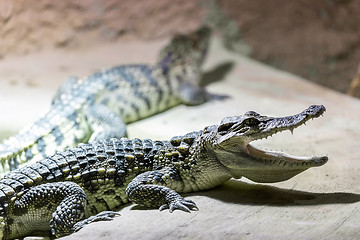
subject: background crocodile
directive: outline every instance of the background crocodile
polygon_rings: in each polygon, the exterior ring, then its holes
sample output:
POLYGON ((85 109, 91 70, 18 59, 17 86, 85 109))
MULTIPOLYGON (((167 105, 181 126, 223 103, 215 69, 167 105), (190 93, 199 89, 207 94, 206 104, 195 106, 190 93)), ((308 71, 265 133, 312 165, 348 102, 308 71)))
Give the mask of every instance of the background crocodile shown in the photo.
POLYGON ((262 116, 255 112, 248 112, 243 115, 224 118, 219 125, 208 126, 201 131, 189 133, 183 136, 174 137, 169 141, 158 141, 122 138, 103 141, 96 141, 89 144, 81 144, 77 147, 56 154, 32 165, 17 169, 7 174, 0 181, 0 238, 5 239, 19 238, 32 234, 52 235, 57 237, 69 234, 94 221, 110 220, 119 213, 111 211, 130 201, 148 207, 159 207, 160 210, 168 208, 171 212, 176 209, 187 211, 197 210, 195 202, 182 198, 177 192, 192 192, 212 188, 232 178, 246 177, 257 182, 276 182, 286 180, 311 167, 320 166, 327 162, 328 157, 297 157, 282 152, 266 151, 253 147, 250 142, 259 139, 266 138, 280 131, 292 130, 309 120, 318 117, 324 113, 325 107, 314 105, 296 115, 278 118, 262 116))
POLYGON ((75 146, 79 143, 97 139, 115 137, 123 137, 126 133, 125 124, 147 117, 165 110, 181 103, 191 105, 201 104, 215 95, 211 95, 199 86, 202 64, 207 51, 210 34, 209 28, 201 27, 196 31, 187 35, 180 35, 176 37, 160 52, 157 63, 153 65, 123 65, 104 70, 79 80, 75 78, 70 78, 60 88, 54 99, 50 110, 33 124, 22 130, 15 136, 5 140, 0 145, 0 156, 1 166, 0 173, 17 168, 19 164, 32 160, 38 160, 65 148, 75 146))

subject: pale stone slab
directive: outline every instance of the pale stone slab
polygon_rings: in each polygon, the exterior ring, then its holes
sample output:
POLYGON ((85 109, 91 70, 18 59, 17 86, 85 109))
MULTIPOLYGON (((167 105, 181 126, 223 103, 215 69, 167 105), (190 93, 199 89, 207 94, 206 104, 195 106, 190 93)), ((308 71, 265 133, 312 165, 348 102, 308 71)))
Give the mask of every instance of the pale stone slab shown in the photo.
MULTIPOLYGON (((360 101, 314 84, 291 74, 271 68, 247 58, 230 53, 223 49, 220 43, 215 39, 212 44, 205 70, 212 72, 205 80, 212 82, 206 87, 210 92, 228 94, 230 98, 223 101, 216 101, 193 107, 181 106, 130 125, 128 129, 130 137, 152 138, 160 140, 192 131, 201 129, 207 125, 219 123, 222 118, 229 115, 241 114, 249 110, 255 110, 262 114, 278 116, 296 114, 312 104, 323 104, 328 109, 323 118, 314 120, 294 131, 294 136, 289 132, 279 134, 270 139, 260 141, 255 144, 266 148, 281 150, 294 154, 307 155, 328 155, 329 161, 325 166, 311 169, 285 182, 274 184, 257 184, 245 179, 230 181, 216 189, 190 194, 186 197, 195 201, 200 210, 192 213, 159 211, 155 209, 147 210, 130 204, 120 210, 121 216, 110 222, 95 223, 64 239, 258 239, 357 239, 360 235, 360 225, 358 220, 360 216, 360 152, 360 101)), ((68 75, 83 75, 101 67, 122 63, 151 62, 156 59, 156 53, 165 42, 149 43, 133 42, 94 47, 93 49, 77 50, 73 52, 52 52, 0 62, 0 108, 3 114, 0 115, 0 129, 14 131, 46 110, 57 87, 68 75), (35 86, 29 87, 20 80, 29 76, 36 82, 35 86), (16 85, 10 85, 5 80, 10 76, 20 79, 16 85), (24 66, 33 61, 38 62, 30 67, 24 66)))

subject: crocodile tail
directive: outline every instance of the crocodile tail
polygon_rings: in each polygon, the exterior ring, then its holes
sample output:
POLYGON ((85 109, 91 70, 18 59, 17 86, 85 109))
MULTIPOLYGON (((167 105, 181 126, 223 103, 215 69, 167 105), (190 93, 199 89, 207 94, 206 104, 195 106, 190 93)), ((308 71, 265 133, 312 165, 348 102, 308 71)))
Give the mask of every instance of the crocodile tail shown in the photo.
MULTIPOLYGON (((10 148, 4 149, 6 148, 0 149, 0 176, 11 170, 18 168, 21 163, 27 158, 29 153, 31 153, 31 150, 32 146, 31 145, 23 148, 14 150, 10 148)), ((3 144, 2 147, 6 146, 7 145, 3 144)))
POLYGON ((57 151, 62 150, 68 147, 72 147, 80 141, 84 141, 88 139, 90 130, 88 124, 82 120, 82 117, 75 113, 71 115, 70 114, 65 117, 57 114, 61 111, 54 106, 51 110, 32 124, 22 129, 15 135, 0 142, 0 175, 17 168, 23 164, 40 160, 49 155, 53 154, 57 151))
POLYGON ((157 64, 162 71, 164 75, 172 75, 172 71, 180 71, 181 67, 187 67, 191 66, 193 69, 198 70, 202 64, 206 56, 208 49, 209 41, 211 33, 210 28, 204 25, 199 28, 195 31, 188 34, 180 34, 176 36, 171 40, 169 44, 164 47, 160 52, 158 59, 157 64))
POLYGON ((9 171, 18 168, 20 164, 26 161, 31 157, 32 153, 32 149, 34 146, 35 142, 31 143, 27 143, 27 144, 23 141, 24 137, 22 134, 19 134, 4 140, 4 142, 0 144, 0 176, 9 171))

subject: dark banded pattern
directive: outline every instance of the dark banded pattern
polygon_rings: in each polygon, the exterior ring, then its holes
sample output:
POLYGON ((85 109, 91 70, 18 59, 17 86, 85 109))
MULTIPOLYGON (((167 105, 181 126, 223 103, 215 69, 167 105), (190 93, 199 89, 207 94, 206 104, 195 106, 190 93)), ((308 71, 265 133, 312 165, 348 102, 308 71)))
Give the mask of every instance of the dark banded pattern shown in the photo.
MULTIPOLYGON (((210 33, 208 29, 203 28, 188 35, 182 35, 174 38, 159 54, 159 61, 153 65, 145 65, 137 64, 116 66, 112 68, 102 70, 81 79, 72 77, 61 86, 53 101, 51 108, 46 114, 31 125, 22 130, 15 136, 5 140, 0 145, 0 175, 11 169, 15 169, 20 165, 30 161, 34 162, 67 148, 76 146, 79 142, 85 142, 99 135, 99 131, 110 132, 120 125, 124 125, 153 115, 183 103, 187 104, 193 100, 183 99, 184 85, 198 87, 200 79, 198 75, 203 59, 202 53, 207 47, 210 33), (111 126, 111 122, 116 122, 118 126, 111 126), (103 114, 105 116, 92 115, 92 113, 103 114), (188 68, 194 68, 194 71, 187 71, 188 68), (91 111, 98 108, 103 107, 98 111, 91 111), (100 122, 107 119, 110 121, 100 122)), ((104 136, 118 137, 127 131, 123 130, 104 136)))

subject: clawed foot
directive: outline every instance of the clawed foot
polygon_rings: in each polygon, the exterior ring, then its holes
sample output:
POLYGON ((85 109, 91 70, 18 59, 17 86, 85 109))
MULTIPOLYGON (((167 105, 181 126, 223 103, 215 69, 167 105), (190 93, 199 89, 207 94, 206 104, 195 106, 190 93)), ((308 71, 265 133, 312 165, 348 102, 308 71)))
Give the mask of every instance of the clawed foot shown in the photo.
POLYGON ((86 225, 92 223, 92 222, 103 221, 109 221, 113 220, 113 218, 120 215, 119 213, 111 211, 103 211, 94 216, 92 216, 86 219, 75 224, 74 224, 73 228, 72 228, 74 232, 78 231, 86 225))
POLYGON ((211 101, 219 101, 229 99, 230 97, 229 95, 221 94, 207 93, 207 99, 211 101))
POLYGON ((169 203, 164 204, 158 209, 161 211, 168 208, 171 214, 174 210, 178 209, 186 212, 197 211, 199 210, 195 203, 191 200, 187 200, 181 197, 180 197, 173 200, 169 203))

